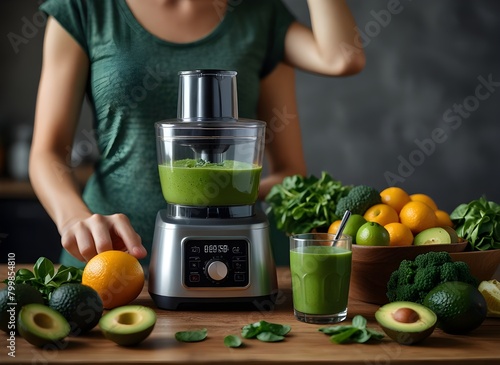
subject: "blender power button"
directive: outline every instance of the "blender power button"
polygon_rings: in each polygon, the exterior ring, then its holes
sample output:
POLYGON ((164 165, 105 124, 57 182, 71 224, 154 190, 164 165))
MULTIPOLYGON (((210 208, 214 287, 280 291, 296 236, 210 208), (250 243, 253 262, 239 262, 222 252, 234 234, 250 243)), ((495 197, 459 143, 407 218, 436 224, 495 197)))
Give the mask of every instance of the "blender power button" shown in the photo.
POLYGON ((213 280, 219 281, 223 279, 227 276, 228 270, 226 264, 221 261, 214 261, 210 262, 207 268, 207 272, 209 277, 213 280))

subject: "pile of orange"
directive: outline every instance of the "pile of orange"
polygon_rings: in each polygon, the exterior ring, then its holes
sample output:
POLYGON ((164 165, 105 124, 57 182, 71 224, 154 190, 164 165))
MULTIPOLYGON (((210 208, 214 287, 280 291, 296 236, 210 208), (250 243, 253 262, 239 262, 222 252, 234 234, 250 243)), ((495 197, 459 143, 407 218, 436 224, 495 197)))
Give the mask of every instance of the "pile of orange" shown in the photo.
POLYGON ((448 226, 452 227, 452 222, 449 215, 444 211, 439 209, 436 203, 430 196, 420 193, 411 195, 401 188, 397 187, 389 187, 380 192, 382 203, 372 207, 365 213, 365 219, 377 221, 385 227, 389 232, 391 239, 390 245, 397 246, 404 246, 412 244, 414 235, 426 229, 439 226, 448 226))
POLYGON ((104 308, 109 309, 128 304, 140 294, 143 288, 145 280, 143 268, 137 259, 128 253, 122 251, 110 250, 101 253, 93 257, 86 265, 83 271, 82 279, 82 283, 89 286, 97 291, 103 303, 104 308))
MULTIPOLYGON (((420 193, 411 195, 401 188, 397 187, 389 187, 380 192, 382 203, 374 205, 367 210, 363 216, 367 221, 378 223, 385 228, 389 232, 391 246, 408 246, 413 244, 414 236, 425 229, 442 226, 453 226, 452 222, 448 213, 439 209, 436 203, 430 196, 420 193)), ((340 220, 332 223, 329 229, 329 233, 336 233, 340 220)))

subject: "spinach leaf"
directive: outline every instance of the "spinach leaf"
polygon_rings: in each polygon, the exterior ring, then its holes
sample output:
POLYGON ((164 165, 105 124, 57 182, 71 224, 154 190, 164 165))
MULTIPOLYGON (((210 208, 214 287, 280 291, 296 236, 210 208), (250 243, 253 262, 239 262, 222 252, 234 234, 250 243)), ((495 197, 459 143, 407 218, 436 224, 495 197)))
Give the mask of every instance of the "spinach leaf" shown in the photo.
POLYGON ((274 185, 270 192, 265 199, 269 206, 266 211, 269 216, 274 218, 278 229, 290 234, 309 232, 315 228, 324 228, 340 217, 335 216, 336 203, 351 190, 352 186, 343 186, 340 181, 335 180, 326 172, 322 172, 320 179, 313 175, 306 177, 295 175, 286 177, 281 184, 274 185))
POLYGON ((278 342, 283 340, 284 338, 284 336, 278 335, 271 332, 262 332, 257 335, 257 339, 264 342, 278 342))
POLYGON ((175 339, 180 342, 199 342, 204 340, 207 336, 208 332, 206 328, 204 328, 200 330, 188 331, 180 331, 175 333, 175 339))
POLYGON ((450 215, 450 217, 455 226, 455 230, 459 236, 467 240, 470 244, 473 250, 487 250, 500 248, 500 204, 487 200, 484 196, 467 204, 462 204, 456 207, 450 215))
POLYGON ((274 342, 283 340, 286 335, 291 331, 291 327, 289 325, 285 325, 274 323, 272 323, 262 320, 261 321, 246 325, 242 328, 241 337, 249 339, 256 338, 262 341, 269 342, 274 342))
MULTIPOLYGON (((27 284, 32 286, 41 293, 47 304, 53 291, 63 284, 70 283, 81 283, 83 270, 75 267, 68 267, 61 265, 57 270, 51 261, 44 257, 40 257, 35 263, 33 267, 33 271, 23 268, 17 270, 15 276, 15 284, 27 284)), ((7 279, 2 282, 6 283, 7 279)))
POLYGON ((226 347, 235 348, 239 347, 242 345, 242 341, 241 338, 235 335, 227 335, 224 339, 224 344, 226 347))
POLYGON ((318 330, 330 336, 330 341, 339 344, 347 343, 351 342, 364 343, 371 339, 380 340, 385 336, 381 333, 372 329, 366 328, 367 320, 360 315, 353 316, 352 325, 339 325, 319 328, 318 330))

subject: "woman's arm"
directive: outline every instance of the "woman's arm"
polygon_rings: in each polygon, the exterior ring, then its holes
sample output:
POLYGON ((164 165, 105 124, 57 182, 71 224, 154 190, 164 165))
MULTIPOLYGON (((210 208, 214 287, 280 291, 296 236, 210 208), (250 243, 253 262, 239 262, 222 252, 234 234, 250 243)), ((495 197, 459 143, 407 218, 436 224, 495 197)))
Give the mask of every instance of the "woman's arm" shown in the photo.
POLYGON ((146 253, 140 242, 140 238, 133 230, 127 218, 121 215, 103 216, 92 214, 81 198, 81 193, 70 166, 71 149, 84 95, 88 74, 89 63, 87 55, 77 43, 52 17, 48 19, 44 44, 42 69, 36 105, 34 133, 30 158, 30 180, 37 195, 42 204, 55 223, 62 238, 62 245, 74 256, 83 261, 89 260, 97 253, 114 248, 119 249, 126 248, 137 257, 143 257, 146 253))
POLYGON ((297 174, 306 175, 306 166, 303 154, 302 141, 295 94, 295 77, 293 68, 282 63, 277 65, 273 72, 261 81, 258 114, 259 119, 266 121, 266 153, 268 157, 268 165, 269 175, 261 180, 259 192, 259 199, 264 199, 275 184, 281 183, 284 177, 297 174))
POLYGON ((365 67, 365 55, 360 42, 354 19, 345 0, 308 0, 308 4, 311 18, 312 30, 296 22, 291 25, 287 33, 285 41, 285 61, 291 65, 307 71, 333 76, 348 75, 358 73, 365 67))

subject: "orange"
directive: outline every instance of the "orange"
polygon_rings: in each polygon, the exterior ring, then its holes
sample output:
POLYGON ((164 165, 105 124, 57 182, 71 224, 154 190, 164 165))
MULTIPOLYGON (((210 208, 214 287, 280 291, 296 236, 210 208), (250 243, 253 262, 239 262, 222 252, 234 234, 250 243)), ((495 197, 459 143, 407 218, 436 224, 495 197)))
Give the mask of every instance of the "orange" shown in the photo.
POLYGON ((93 257, 86 265, 83 271, 82 280, 82 284, 87 285, 97 291, 103 303, 104 308, 110 309, 130 303, 133 300, 141 293, 145 281, 143 268, 137 259, 128 253, 122 251, 112 250, 103 252, 93 257))
POLYGON ((400 222, 410 228, 410 229, 414 235, 428 228, 436 227, 437 223, 437 219, 433 209, 426 204, 422 202, 418 201, 411 201, 404 206, 399 214, 400 222))
POLYGON ((422 202, 426 204, 430 207, 435 211, 438 210, 438 207, 434 200, 432 198, 425 194, 420 194, 414 194, 410 195, 411 202, 412 201, 418 201, 422 202))
POLYGON ((435 213, 437 220, 437 225, 440 226, 446 226, 453 227, 453 224, 450 217, 448 213, 442 210, 436 210, 435 213))
POLYGON ((389 246, 409 246, 413 244, 414 237, 411 231, 408 227, 401 223, 396 222, 394 223, 390 223, 384 226, 389 233, 390 241, 389 246))
POLYGON ((410 197, 408 193, 401 188, 397 187, 389 187, 384 189, 380 194, 382 202, 390 206, 395 209, 398 214, 406 203, 410 202, 410 197))
POLYGON ((327 233, 332 234, 338 233, 337 232, 341 222, 341 220, 336 220, 330 225, 327 233))
POLYGON ((380 225, 384 226, 387 224, 395 222, 399 222, 398 214, 395 209, 390 206, 386 204, 376 204, 371 207, 365 212, 364 217, 367 221, 379 223, 380 225))

